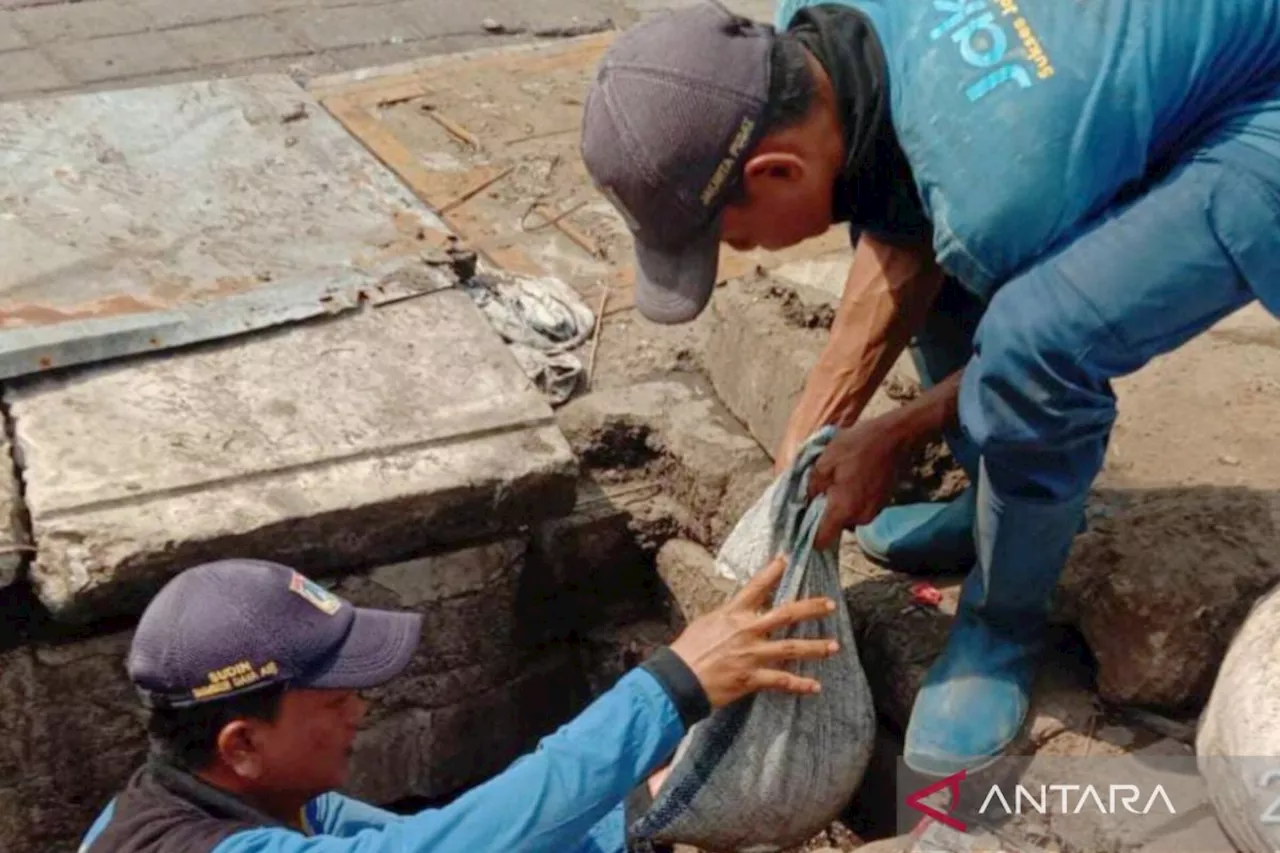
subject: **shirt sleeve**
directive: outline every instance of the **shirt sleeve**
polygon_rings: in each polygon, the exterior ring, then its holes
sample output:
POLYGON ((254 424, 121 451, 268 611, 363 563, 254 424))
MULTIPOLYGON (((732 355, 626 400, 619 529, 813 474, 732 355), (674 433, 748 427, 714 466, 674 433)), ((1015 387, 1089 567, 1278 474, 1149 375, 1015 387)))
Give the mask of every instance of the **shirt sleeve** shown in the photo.
POLYGON ((627 674, 572 721, 541 741, 536 750, 515 762, 506 771, 442 808, 424 811, 377 827, 371 825, 348 836, 324 835, 310 837, 277 829, 255 829, 231 835, 214 853, 486 853, 564 853, 581 845, 594 826, 616 809, 636 786, 674 752, 686 730, 686 722, 709 708, 694 677, 674 653, 665 648, 649 662, 627 674))
POLYGON ((314 833, 347 837, 352 836, 364 829, 380 829, 391 823, 404 819, 400 815, 332 791, 316 799, 308 807, 307 816, 314 833))

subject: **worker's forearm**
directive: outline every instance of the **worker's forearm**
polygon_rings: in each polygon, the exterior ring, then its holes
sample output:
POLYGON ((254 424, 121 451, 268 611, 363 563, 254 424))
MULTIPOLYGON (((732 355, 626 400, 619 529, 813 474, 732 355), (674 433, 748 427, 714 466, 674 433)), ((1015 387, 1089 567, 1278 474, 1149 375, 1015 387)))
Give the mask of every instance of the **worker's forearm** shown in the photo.
POLYGON ((921 394, 913 401, 882 417, 886 428, 893 430, 899 446, 905 450, 918 447, 958 424, 958 395, 963 373, 962 369, 953 373, 944 380, 921 394))
POLYGON ((785 466, 808 436, 825 425, 849 426, 856 421, 925 316, 940 287, 943 275, 927 245, 896 247, 865 236, 859 242, 828 341, 808 378, 776 456, 778 468, 785 466))

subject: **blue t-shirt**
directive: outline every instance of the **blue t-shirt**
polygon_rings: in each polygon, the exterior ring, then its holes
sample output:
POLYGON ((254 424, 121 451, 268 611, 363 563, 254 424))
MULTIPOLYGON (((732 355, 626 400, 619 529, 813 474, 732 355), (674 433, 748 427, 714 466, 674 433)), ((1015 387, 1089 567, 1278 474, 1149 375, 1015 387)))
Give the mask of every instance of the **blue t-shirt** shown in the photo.
MULTIPOLYGON (((1195 146, 1197 138, 1236 105, 1280 84, 1280 0, 825 0, 854 8, 866 14, 882 43, 886 57, 892 121, 934 231, 934 248, 941 266, 985 298, 1026 265, 1079 232, 1085 224, 1166 161, 1195 146)), ((797 10, 824 0, 780 0, 775 25, 784 30, 797 10)))

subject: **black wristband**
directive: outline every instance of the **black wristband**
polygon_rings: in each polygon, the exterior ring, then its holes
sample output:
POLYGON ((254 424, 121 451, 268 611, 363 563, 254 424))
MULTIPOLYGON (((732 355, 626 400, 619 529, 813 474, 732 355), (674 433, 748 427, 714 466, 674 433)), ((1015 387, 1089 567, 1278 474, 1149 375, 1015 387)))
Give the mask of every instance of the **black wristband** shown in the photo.
POLYGON ((710 714, 711 706, 707 696, 696 676, 686 663, 667 646, 663 646, 641 664, 641 668, 648 672, 661 684, 672 700, 687 730, 710 714))

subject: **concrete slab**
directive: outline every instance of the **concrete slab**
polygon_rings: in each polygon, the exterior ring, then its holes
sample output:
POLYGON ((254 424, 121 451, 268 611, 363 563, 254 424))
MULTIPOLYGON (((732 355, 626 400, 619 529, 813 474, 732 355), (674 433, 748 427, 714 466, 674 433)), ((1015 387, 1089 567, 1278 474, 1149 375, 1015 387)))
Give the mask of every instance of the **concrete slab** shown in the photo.
MULTIPOLYGON (((256 329, 358 307, 362 298, 380 299, 389 287, 404 288, 422 249, 445 236, 445 225, 287 75, 266 75, 241 79, 196 82, 0 105, 0 209, 22 212, 0 214, 0 243, 6 247, 6 264, 0 276, 0 379, 237 335, 256 329)), ((133 61, 143 61, 138 51, 122 50, 133 61)), ((100 46, 116 39, 109 37, 88 43, 100 46)))
MULTIPOLYGON (((786 430, 787 423, 802 394, 807 376, 817 361, 828 338, 827 329, 807 327, 786 312, 784 294, 802 285, 793 279, 783 279, 773 274, 750 276, 727 284, 716 293, 707 315, 710 326, 704 364, 718 396, 770 455, 774 454, 786 430)), ((883 385, 870 400, 862 417, 869 418, 897 407, 883 385)), ((908 356, 902 356, 889 375, 906 380, 915 378, 908 356)), ((839 299, 829 288, 824 293, 833 303, 839 299)))
POLYGON ((147 360, 30 379, 8 391, 38 552, 30 577, 42 601, 63 621, 137 612, 164 579, 195 561, 234 553, 278 560, 316 574, 409 559, 472 537, 492 537, 519 524, 563 515, 572 508, 578 464, 545 403, 469 298, 460 291, 442 291, 420 298, 147 360))

